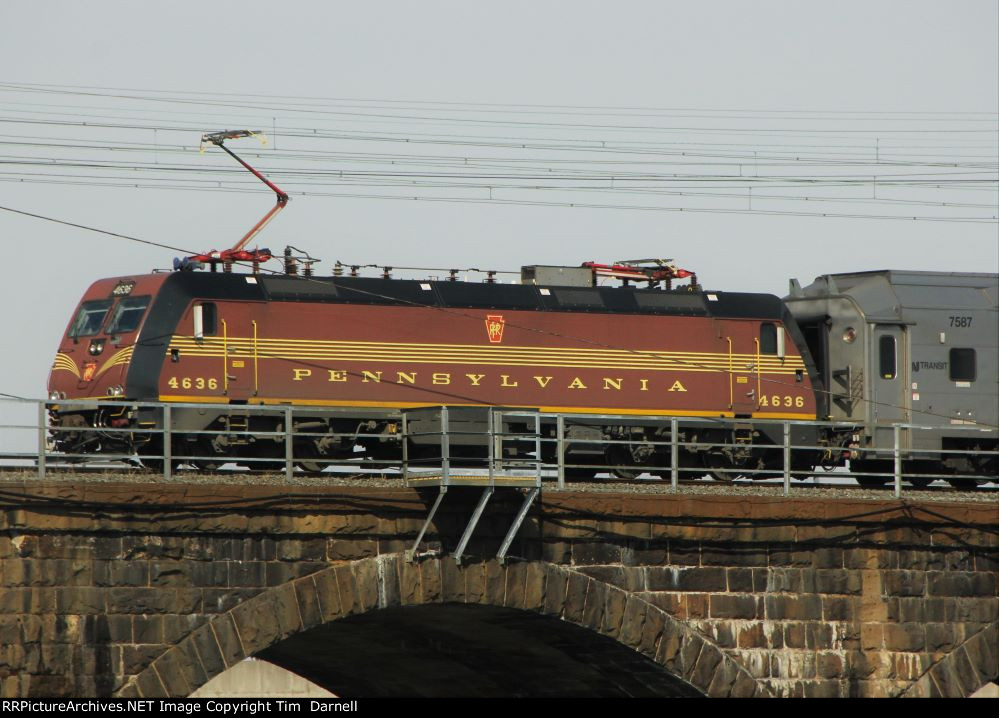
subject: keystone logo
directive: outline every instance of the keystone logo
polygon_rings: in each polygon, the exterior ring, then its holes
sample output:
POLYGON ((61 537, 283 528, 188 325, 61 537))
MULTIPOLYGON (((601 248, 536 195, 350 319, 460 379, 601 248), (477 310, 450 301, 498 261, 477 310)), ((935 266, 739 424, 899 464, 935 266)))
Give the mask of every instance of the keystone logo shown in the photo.
POLYGON ((491 343, 501 343, 504 329, 505 321, 502 315, 487 315, 485 322, 487 331, 488 338, 491 343))

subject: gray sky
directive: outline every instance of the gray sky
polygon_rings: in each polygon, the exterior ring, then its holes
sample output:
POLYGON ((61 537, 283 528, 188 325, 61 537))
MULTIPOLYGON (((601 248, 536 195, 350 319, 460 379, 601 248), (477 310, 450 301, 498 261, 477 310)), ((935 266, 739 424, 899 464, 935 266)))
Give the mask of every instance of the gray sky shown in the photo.
MULTIPOLYGON (((790 277, 882 268, 997 272, 997 112, 999 108, 999 17, 995 0, 939 2, 534 2, 198 3, 73 2, 3 3, 0 15, 0 205, 197 251, 230 246, 274 201, 219 151, 197 152, 201 131, 242 127, 267 131, 268 146, 244 139, 230 144, 291 192, 293 201, 258 240, 275 251, 290 243, 325 260, 407 266, 515 268, 532 263, 564 264, 655 256, 674 258, 711 288, 784 294, 790 277)), ((0 376, 0 392, 41 398, 57 343, 82 292, 94 279, 167 267, 177 253, 0 211, 0 237, 6 252, 0 294, 8 324, 0 376)), ((23 447, 31 438, 0 429, 0 450, 23 447)), ((0 424, 32 416, 0 401, 0 424)))

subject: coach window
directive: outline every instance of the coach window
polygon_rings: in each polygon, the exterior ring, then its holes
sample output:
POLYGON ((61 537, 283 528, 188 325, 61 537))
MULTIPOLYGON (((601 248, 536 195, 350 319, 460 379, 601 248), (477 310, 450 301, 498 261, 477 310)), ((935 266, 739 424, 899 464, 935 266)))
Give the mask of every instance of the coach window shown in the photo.
POLYGON ((778 351, 777 328, 775 324, 771 323, 762 323, 760 327, 760 354, 776 355, 778 351))
POLYGON ((896 348, 896 339, 892 336, 881 336, 879 342, 879 370, 881 378, 886 379, 894 379, 897 375, 896 348))
POLYGON ((969 348, 951 348, 949 354, 949 366, 950 380, 957 382, 974 382, 976 378, 976 354, 975 349, 969 348))

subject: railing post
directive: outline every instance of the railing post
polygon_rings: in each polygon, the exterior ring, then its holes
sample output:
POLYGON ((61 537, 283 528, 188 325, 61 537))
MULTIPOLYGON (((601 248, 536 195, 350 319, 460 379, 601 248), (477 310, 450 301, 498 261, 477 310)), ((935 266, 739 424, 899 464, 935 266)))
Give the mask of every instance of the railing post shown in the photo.
POLYGON ((896 423, 893 427, 893 460, 894 494, 895 498, 901 498, 901 462, 900 439, 900 426, 896 423))
POLYGON ((163 476, 165 480, 170 480, 172 472, 172 439, 171 426, 172 422, 171 409, 170 404, 164 404, 163 409, 163 476))
POLYGON ((408 440, 408 414, 403 410, 401 417, 401 425, 402 429, 401 433, 402 449, 402 473, 404 482, 409 480, 409 463, 408 440))
POLYGON ((565 489, 565 467, 564 463, 565 453, 565 417, 560 413, 556 418, 557 435, 556 440, 557 445, 556 450, 557 456, 556 460, 557 470, 557 484, 559 489, 565 489))
POLYGON ((442 485, 446 486, 449 484, 450 468, 449 421, 449 415, 447 406, 442 406, 440 414, 441 424, 442 478, 442 485))
POLYGON ((46 474, 47 426, 47 410, 45 402, 40 402, 38 406, 38 466, 37 475, 39 479, 44 479, 46 474))
POLYGON ((783 423, 783 492, 784 496, 789 496, 790 490, 790 422, 786 419, 783 423))
POLYGON ((494 471, 495 471, 496 448, 495 421, 495 413, 491 407, 487 411, 487 440, 488 444, 487 451, 487 460, 488 482, 489 486, 493 486, 495 481, 494 471))
POLYGON ((535 414, 535 431, 536 467, 536 474, 537 486, 540 488, 542 480, 542 454, 541 429, 541 422, 540 413, 535 414))
POLYGON ((678 465, 678 453, 679 449, 678 442, 678 421, 675 417, 670 420, 671 432, 671 493, 678 493, 678 480, 679 476, 678 465))
POLYGON ((284 429, 285 451, 285 469, 286 479, 290 481, 293 477, 294 466, 293 461, 293 410, 290 405, 285 407, 284 412, 284 429))

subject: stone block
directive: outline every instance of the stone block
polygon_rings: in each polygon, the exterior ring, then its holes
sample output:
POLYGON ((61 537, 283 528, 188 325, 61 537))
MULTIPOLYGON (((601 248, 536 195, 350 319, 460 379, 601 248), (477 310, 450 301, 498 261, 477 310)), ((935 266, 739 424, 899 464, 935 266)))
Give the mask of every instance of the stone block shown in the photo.
POLYGON ((167 697, 176 698, 186 698, 194 689, 186 678, 186 672, 183 668, 184 658, 178 649, 170 649, 165 652, 152 665, 166 689, 167 697))
POLYGON ((582 618, 580 624, 596 631, 600 631, 606 606, 608 591, 607 586, 592 580, 588 579, 582 618))
POLYGON ((885 646, 885 641, 884 632, 885 624, 877 623, 867 623, 861 625, 861 646, 863 651, 876 650, 882 650, 885 646))
POLYGON ((571 564, 572 560, 572 544, 568 542, 558 541, 543 541, 541 556, 542 560, 555 564, 566 565, 571 564))
POLYGON ((617 637, 619 641, 624 645, 637 649, 641 643, 645 620, 647 614, 651 607, 647 602, 633 595, 625 594, 625 607, 620 631, 617 637))
POLYGON ((203 671, 209 679, 226 670, 226 664, 214 632, 211 625, 207 624, 196 629, 186 641, 193 645, 201 662, 203 671))
POLYGON ((822 620, 822 604, 821 597, 814 595, 795 595, 773 594, 765 596, 765 617, 772 620, 822 620))
POLYGON ((814 574, 814 591, 823 594, 846 595, 860 595, 862 588, 861 576, 856 572, 844 569, 815 569, 814 574))
MULTIPOLYGON (((398 564, 404 560, 401 555, 393 554, 380 555, 376 560, 379 584, 378 607, 383 608, 397 607, 401 605, 398 564)), ((445 561, 441 561, 442 567, 445 561)))
POLYGON ((547 573, 544 564, 537 562, 532 562, 527 564, 527 572, 525 583, 524 609, 539 612, 543 611, 545 602, 547 573))
MULTIPOLYGON (((669 554, 668 563, 673 565, 684 566, 697 566, 701 565, 701 549, 699 543, 691 543, 680 541, 669 541, 669 554)), ((665 564, 665 561, 655 563, 649 562, 649 565, 656 565, 665 564)))
POLYGON ((525 606, 525 598, 528 570, 528 564, 518 561, 506 563, 506 583, 504 605, 511 608, 524 610, 525 606))
POLYGON ((668 543, 657 544, 647 541, 637 541, 631 543, 626 551, 622 552, 622 563, 627 566, 635 566, 662 565, 667 563, 668 549, 668 543))
POLYGON ((807 646, 807 637, 806 624, 795 622, 788 622, 783 624, 783 630, 782 632, 784 647, 790 649, 805 649, 807 646))
POLYGON ((156 644, 165 643, 163 625, 163 616, 154 614, 152 615, 135 615, 131 617, 132 621, 132 631, 135 643, 152 644, 156 644))
POLYGON ((495 606, 503 606, 504 604, 506 585, 506 568, 494 559, 483 563, 484 574, 484 586, 485 592, 483 598, 483 603, 495 606))
POLYGON ((613 638, 617 638, 621 631, 628 600, 628 594, 624 591, 611 587, 607 587, 601 632, 613 638))
MULTIPOLYGON (((880 548, 852 548, 843 550, 843 567, 849 569, 865 569, 869 570, 899 568, 899 552, 880 548)), ((900 568, 910 568, 904 565, 900 568)))
POLYGON ((275 597, 271 594, 265 594, 249 600, 235 607, 228 614, 234 623, 237 636, 242 650, 247 655, 252 655, 261 651, 277 642, 282 636, 281 626, 276 617, 279 610, 276 604, 275 597))
POLYGON ((396 565, 396 571, 398 575, 398 580, 400 604, 404 606, 409 605, 417 605, 421 602, 420 573, 420 566, 418 562, 400 561, 396 565))
POLYGON ((132 645, 127 645, 122 647, 121 659, 122 668, 125 674, 137 674, 145 669, 160 655, 166 650, 167 646, 160 644, 136 644, 132 645))
POLYGON ((70 588, 54 588, 56 599, 55 612, 62 614, 75 614, 79 615, 106 613, 105 591, 95 587, 74 587, 70 588))
POLYGON ((709 687, 713 681, 715 674, 722 662, 722 653, 705 642, 701 648, 695 663, 690 672, 689 682, 710 696, 709 687))
POLYGON ((801 568, 813 566, 813 560, 812 551, 808 549, 804 549, 795 544, 768 546, 768 566, 773 567, 796 567, 801 568))
POLYGON ((169 644, 177 644, 188 636, 198 627, 206 621, 206 617, 202 614, 186 614, 182 615, 169 615, 163 616, 163 627, 164 643, 169 644))
POLYGON ((167 697, 169 693, 157 674, 153 669, 148 671, 144 671, 137 677, 135 685, 137 691, 142 698, 162 698, 167 697))
POLYGON ((704 592, 723 592, 727 590, 726 569, 721 567, 647 567, 645 571, 645 581, 646 589, 652 591, 672 590, 677 591, 704 592))
POLYGON ((267 585, 266 576, 266 563, 259 561, 230 561, 228 565, 229 574, 228 579, 228 585, 234 587, 263 587, 267 585))
MULTIPOLYGON (((194 643, 190 641, 184 641, 177 646, 175 650, 178 657, 177 662, 183 674, 185 680, 192 691, 196 690, 206 683, 212 677, 206 673, 194 643)), ((189 693, 182 696, 187 697, 189 693)))
MULTIPOLYGON (((452 558, 447 557, 440 560, 441 580, 441 601, 445 603, 454 602, 465 602, 465 569, 457 564, 452 558)), ((398 574, 396 573, 396 584, 398 574)))
MULTIPOLYGON (((367 559, 351 563, 350 567, 356 588, 357 612, 366 612, 378 606, 380 587, 379 564, 373 559, 367 559)), ((426 562, 426 564, 433 563, 436 574, 437 562, 426 562)), ((394 574, 394 565, 390 567, 394 574)), ((437 583, 439 596, 439 579, 437 583)))
POLYGON ((361 606, 357 582, 349 564, 337 565, 333 570, 340 601, 340 617, 357 613, 361 610, 361 606))
POLYGON ((707 594, 689 594, 685 596, 685 604, 687 617, 693 619, 709 617, 709 603, 707 594))
POLYGON ((569 572, 563 611, 564 620, 578 624, 583 624, 583 616, 588 590, 593 581, 587 577, 577 572, 569 572))
POLYGON ((893 570, 884 572, 884 586, 889 595, 904 597, 923 596, 926 591, 926 573, 922 571, 893 570))
POLYGON ((572 544, 571 552, 572 564, 585 566, 592 565, 603 565, 620 564, 622 559, 622 546, 606 542, 577 542, 572 544))
POLYGON ((541 612, 546 615, 561 616, 565 609, 565 604, 567 596, 569 572, 549 564, 544 564, 545 577, 544 602, 541 612))
POLYGON ((474 563, 469 565, 462 565, 461 570, 464 576, 465 596, 466 603, 484 603, 486 594, 485 571, 484 565, 480 563, 474 563))
POLYGON ((722 546, 704 545, 701 550, 701 566, 749 567, 763 567, 768 565, 768 556, 765 548, 756 546, 730 545, 722 546))
POLYGON ((329 540, 326 558, 331 561, 350 561, 368 558, 378 555, 378 541, 370 539, 364 539, 346 540, 335 538, 329 540))
POLYGON ((826 621, 853 621, 856 612, 855 607, 856 599, 840 596, 826 596, 821 596, 822 615, 822 619, 826 621))
POLYGON ((727 591, 735 593, 754 593, 753 574, 752 569, 744 568, 731 568, 726 570, 727 582, 727 591))
POLYGON ((709 609, 711 618, 736 619, 748 620, 762 617, 762 599, 750 594, 710 594, 709 599, 709 609))

